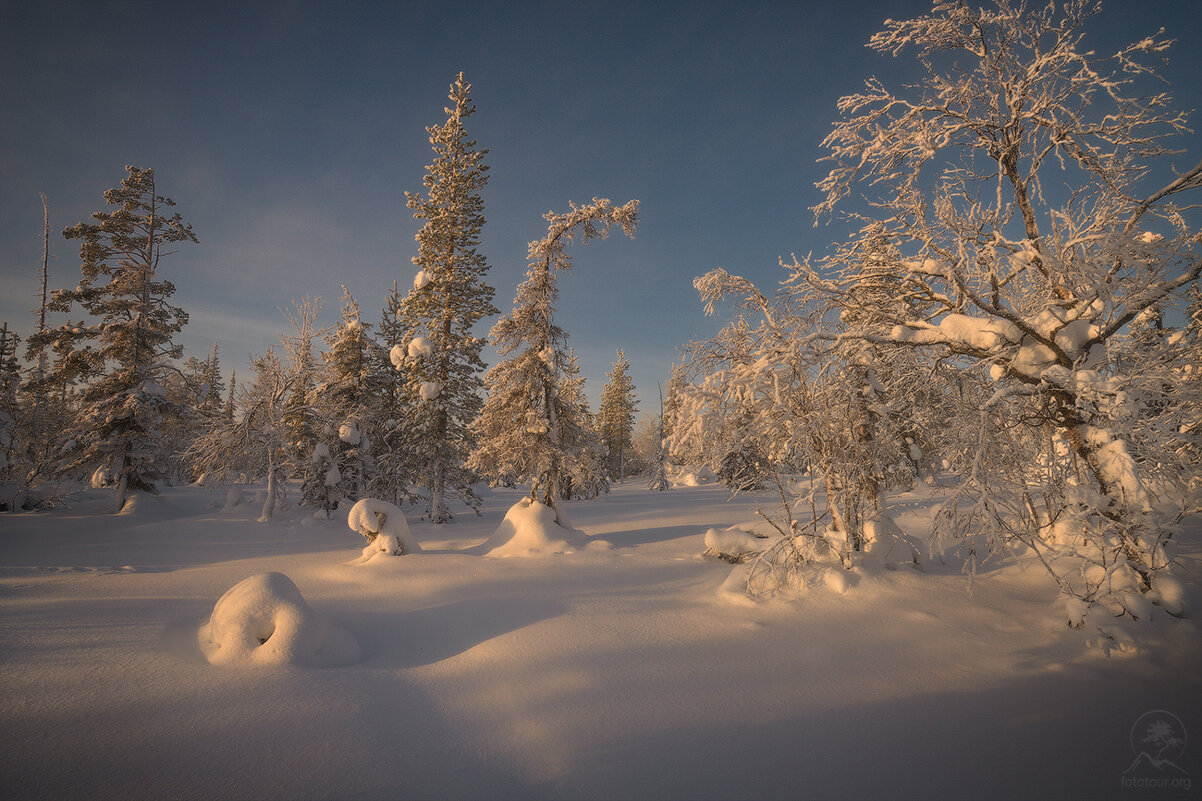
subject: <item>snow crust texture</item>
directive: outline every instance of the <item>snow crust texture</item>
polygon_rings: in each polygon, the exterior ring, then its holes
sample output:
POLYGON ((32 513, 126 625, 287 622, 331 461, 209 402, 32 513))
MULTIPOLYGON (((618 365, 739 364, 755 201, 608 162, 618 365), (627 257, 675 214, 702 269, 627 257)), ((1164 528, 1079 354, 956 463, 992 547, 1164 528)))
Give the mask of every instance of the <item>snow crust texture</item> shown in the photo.
POLYGON ((241 664, 283 665, 314 667, 336 667, 355 663, 361 655, 358 643, 351 633, 331 624, 309 607, 293 581, 282 573, 269 572, 252 576, 231 587, 216 603, 209 621, 199 629, 198 637, 202 651, 210 663, 216 665, 241 664))

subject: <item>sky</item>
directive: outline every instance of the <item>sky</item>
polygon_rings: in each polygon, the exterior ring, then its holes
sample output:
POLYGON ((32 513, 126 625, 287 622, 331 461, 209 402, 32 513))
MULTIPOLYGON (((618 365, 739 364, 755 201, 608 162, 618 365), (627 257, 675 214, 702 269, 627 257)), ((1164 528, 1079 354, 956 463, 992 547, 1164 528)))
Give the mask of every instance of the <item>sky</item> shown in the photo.
MULTIPOLYGON (((547 230, 542 215, 602 196, 617 203, 640 199, 641 221, 633 242, 620 235, 570 249, 574 270, 561 279, 558 321, 571 335, 594 408, 618 348, 626 352, 645 413, 657 411, 655 383, 665 379, 686 342, 712 335, 720 322, 705 317, 691 281, 718 266, 772 288, 783 276, 778 259, 822 253, 846 231, 837 223, 815 229, 809 208, 821 199, 813 184, 825 174, 820 143, 836 116, 836 101, 874 74, 893 86, 916 74, 912 61, 878 56, 863 46, 886 18, 913 18, 931 10, 922 0, 702 3, 140 2, 8 3, 0 9, 0 317, 24 337, 34 326, 43 221, 40 192, 48 197, 51 225, 50 286, 67 288, 79 282, 78 243, 64 240, 59 232, 105 208, 102 195, 125 177, 125 165, 155 168, 160 193, 172 198, 200 241, 162 260, 160 276, 178 287, 173 301, 191 316, 178 342, 200 359, 218 342, 223 369, 247 376, 247 356, 270 347, 287 325, 280 311, 305 294, 323 298, 323 324, 337 321, 343 284, 359 302, 365 322, 376 323, 392 282, 411 287, 418 224, 405 204, 405 191, 419 191, 432 155, 425 126, 443 123, 448 86, 462 70, 478 109, 467 130, 489 154, 482 246, 497 307, 507 312, 526 269, 527 245, 547 230)), ((1089 30, 1100 53, 1165 27, 1179 42, 1166 73, 1183 107, 1202 106, 1199 16, 1184 2, 1109 2, 1089 30)), ((1202 142, 1194 135, 1180 164, 1197 162, 1202 142)))

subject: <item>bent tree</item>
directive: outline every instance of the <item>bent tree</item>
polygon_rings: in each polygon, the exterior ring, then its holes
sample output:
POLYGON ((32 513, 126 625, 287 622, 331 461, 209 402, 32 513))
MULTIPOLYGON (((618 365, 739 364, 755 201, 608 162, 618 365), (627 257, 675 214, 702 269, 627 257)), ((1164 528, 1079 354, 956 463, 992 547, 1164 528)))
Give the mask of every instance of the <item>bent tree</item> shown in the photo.
POLYGON ((610 227, 619 227, 632 238, 638 222, 637 199, 615 208, 608 199, 596 199, 583 206, 571 205, 571 212, 544 214, 549 223, 547 236, 530 244, 527 278, 518 288, 513 310, 497 322, 489 336, 503 359, 486 374, 487 401, 473 429, 479 443, 467 466, 495 480, 531 481, 531 497, 556 511, 557 522, 568 528, 558 504, 566 477, 576 474, 600 479, 601 442, 591 428, 577 384, 575 359, 567 345, 567 332, 554 321, 555 305, 558 298, 558 275, 572 266, 565 249, 569 243, 607 237, 610 227))

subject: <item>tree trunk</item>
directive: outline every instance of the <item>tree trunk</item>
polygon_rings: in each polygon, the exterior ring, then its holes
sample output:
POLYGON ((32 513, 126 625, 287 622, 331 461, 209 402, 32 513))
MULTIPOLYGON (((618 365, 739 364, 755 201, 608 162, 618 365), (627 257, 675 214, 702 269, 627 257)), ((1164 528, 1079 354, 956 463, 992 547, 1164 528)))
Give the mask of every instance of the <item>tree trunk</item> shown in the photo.
POLYGON ((269 522, 274 513, 276 502, 277 485, 276 474, 276 468, 274 448, 268 450, 268 464, 266 486, 266 496, 259 521, 264 523, 269 522))
POLYGON ((129 473, 129 468, 126 460, 123 455, 119 461, 117 473, 116 498, 116 507, 113 513, 120 513, 125 505, 128 495, 129 473))

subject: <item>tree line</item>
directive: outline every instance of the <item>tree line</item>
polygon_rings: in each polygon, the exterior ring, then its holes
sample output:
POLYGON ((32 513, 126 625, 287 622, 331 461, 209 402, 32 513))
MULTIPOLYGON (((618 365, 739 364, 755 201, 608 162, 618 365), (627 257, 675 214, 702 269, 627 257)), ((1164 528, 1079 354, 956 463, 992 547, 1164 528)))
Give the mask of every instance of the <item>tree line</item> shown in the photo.
POLYGON ((506 354, 524 344, 528 347, 490 372, 487 402, 477 324, 496 313, 493 288, 484 281, 489 265, 480 250, 487 151, 467 135, 465 122, 475 112, 470 85, 458 75, 450 93, 445 123, 426 128, 435 157, 424 180, 424 193, 405 193, 415 218, 422 220, 412 288, 403 292, 398 281, 389 294, 377 326, 364 322, 358 301, 345 289, 336 326, 319 327, 320 299, 305 297, 284 312, 290 331, 261 355, 251 355, 253 375, 239 388, 232 373, 227 387, 221 371, 218 346, 204 359, 185 359, 174 338, 189 320, 184 310, 171 304, 176 287, 158 276, 161 259, 180 243, 198 243, 191 227, 158 190, 154 169, 129 167, 120 187, 104 193, 110 209, 62 232, 67 239, 79 239, 82 279, 75 288, 55 290, 42 303, 37 330, 26 341, 26 367, 17 356, 19 340, 5 325, 0 329, 0 444, 6 501, 11 510, 51 501, 44 491, 48 481, 64 477, 115 488, 115 512, 134 491, 155 492, 163 482, 219 484, 262 479, 266 483, 262 520, 270 518, 290 479, 300 480, 302 502, 327 515, 344 502, 368 496, 423 506, 424 514, 437 524, 452 518, 448 501, 453 496, 478 510, 480 498, 472 486, 482 478, 506 483, 532 482, 534 493, 553 498, 590 497, 608 491, 611 475, 621 476, 621 455, 632 437, 635 391, 621 353, 614 370, 619 389, 606 388, 597 425, 584 394, 574 354, 566 350, 567 333, 552 324, 556 292, 552 273, 568 268, 564 245, 576 238, 603 237, 612 223, 632 237, 637 223, 637 200, 615 208, 607 199, 548 216, 550 231, 538 249, 531 247, 531 279, 519 289, 514 311, 496 324, 491 338, 506 354), (50 327, 45 312, 83 313, 87 318, 50 327), (530 346, 543 369, 531 373, 530 346), (610 449, 619 454, 617 473, 610 470, 610 449))

